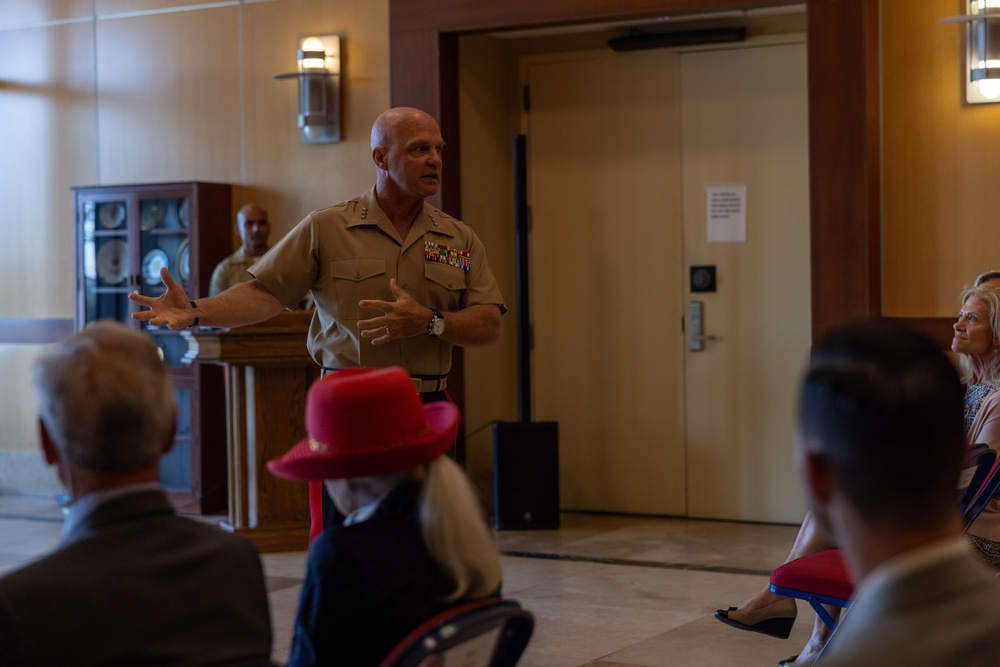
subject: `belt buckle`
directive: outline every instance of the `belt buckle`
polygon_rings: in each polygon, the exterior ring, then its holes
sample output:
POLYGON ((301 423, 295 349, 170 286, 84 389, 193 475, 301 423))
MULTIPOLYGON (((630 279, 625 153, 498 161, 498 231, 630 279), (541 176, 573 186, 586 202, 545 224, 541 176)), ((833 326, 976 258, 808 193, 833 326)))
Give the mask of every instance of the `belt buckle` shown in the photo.
POLYGON ((415 388, 418 393, 429 393, 442 391, 446 385, 446 378, 432 379, 423 379, 410 376, 415 388))

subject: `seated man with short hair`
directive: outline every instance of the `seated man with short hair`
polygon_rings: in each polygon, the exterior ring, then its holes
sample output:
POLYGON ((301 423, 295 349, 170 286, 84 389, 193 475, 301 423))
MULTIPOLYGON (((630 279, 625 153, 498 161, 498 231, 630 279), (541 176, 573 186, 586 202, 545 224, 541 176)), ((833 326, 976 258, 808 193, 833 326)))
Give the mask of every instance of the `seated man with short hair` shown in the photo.
POLYGON ((39 401, 41 445, 45 461, 54 467, 71 500, 61 546, 51 554, 0 579, 0 666, 19 666, 162 665, 177 666, 267 664, 271 650, 270 617, 261 561, 253 544, 218 527, 176 515, 158 482, 158 460, 174 443, 176 406, 169 374, 150 338, 114 322, 99 322, 53 346, 35 363, 34 379, 39 401))
POLYGON ((994 666, 1000 659, 1000 581, 974 556, 968 540, 964 539, 955 504, 955 490, 965 447, 962 386, 955 368, 934 341, 902 326, 881 320, 844 326, 828 335, 814 351, 800 393, 797 459, 812 511, 820 529, 842 548, 849 572, 856 584, 855 600, 816 662, 821 667, 855 667, 859 665, 903 665, 907 667, 994 666))

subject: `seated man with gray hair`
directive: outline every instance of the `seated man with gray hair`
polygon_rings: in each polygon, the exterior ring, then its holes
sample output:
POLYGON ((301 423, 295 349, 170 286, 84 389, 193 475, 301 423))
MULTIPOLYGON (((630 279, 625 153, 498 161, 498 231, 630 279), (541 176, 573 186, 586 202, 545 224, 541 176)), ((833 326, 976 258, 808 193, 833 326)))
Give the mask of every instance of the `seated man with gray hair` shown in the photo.
POLYGON ((150 338, 113 322, 99 322, 54 345, 35 363, 34 381, 39 401, 41 447, 45 461, 55 469, 71 500, 60 547, 45 557, 0 579, 0 664, 6 667, 72 665, 270 665, 271 639, 270 617, 261 561, 253 544, 218 527, 176 515, 158 482, 158 463, 173 444, 177 411, 169 374, 150 338))

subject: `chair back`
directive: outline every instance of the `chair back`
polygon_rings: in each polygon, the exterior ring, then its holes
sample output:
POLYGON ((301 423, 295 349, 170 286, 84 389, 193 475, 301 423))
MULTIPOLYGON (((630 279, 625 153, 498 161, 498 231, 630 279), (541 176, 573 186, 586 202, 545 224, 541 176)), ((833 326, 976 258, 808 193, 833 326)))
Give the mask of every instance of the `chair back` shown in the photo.
POLYGON ((976 445, 965 460, 961 474, 958 488, 959 494, 959 509, 960 515, 964 515, 971 502, 981 489, 988 476, 991 472, 997 460, 997 453, 985 445, 976 445))
POLYGON ((521 657, 531 637, 534 626, 534 616, 515 601, 491 597, 462 604, 444 611, 424 622, 403 639, 383 661, 379 667, 513 667, 521 657))
POLYGON ((969 528, 985 507, 1000 491, 1000 457, 993 464, 982 482, 978 487, 976 492, 963 510, 962 516, 965 530, 969 528))

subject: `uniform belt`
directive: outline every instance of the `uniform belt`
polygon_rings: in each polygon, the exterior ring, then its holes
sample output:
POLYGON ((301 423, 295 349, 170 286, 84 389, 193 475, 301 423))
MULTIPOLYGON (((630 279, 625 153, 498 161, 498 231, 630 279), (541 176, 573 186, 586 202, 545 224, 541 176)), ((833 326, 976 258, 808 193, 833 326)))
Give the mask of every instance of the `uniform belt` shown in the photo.
MULTIPOLYGON (((418 393, 434 393, 444 391, 447 387, 447 376, 410 376, 415 389, 418 393)), ((336 369, 322 367, 322 375, 338 370, 336 369)))
POLYGON ((415 377, 411 376, 411 380, 418 393, 434 393, 444 391, 447 387, 447 376, 431 377, 415 377))

